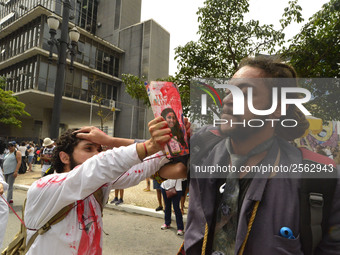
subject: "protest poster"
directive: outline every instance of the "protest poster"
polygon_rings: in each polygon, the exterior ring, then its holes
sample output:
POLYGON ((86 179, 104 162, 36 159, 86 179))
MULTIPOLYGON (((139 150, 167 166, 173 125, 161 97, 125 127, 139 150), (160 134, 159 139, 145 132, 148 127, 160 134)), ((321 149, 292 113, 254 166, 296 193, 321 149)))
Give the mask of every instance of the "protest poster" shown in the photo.
POLYGON ((149 83, 145 83, 146 88, 153 112, 155 117, 162 116, 167 122, 170 129, 172 133, 172 137, 165 147, 165 151, 168 158, 185 155, 189 153, 189 150, 187 140, 187 136, 184 123, 184 118, 183 114, 181 101, 179 92, 177 87, 174 83, 170 82, 160 81, 152 81, 149 83))

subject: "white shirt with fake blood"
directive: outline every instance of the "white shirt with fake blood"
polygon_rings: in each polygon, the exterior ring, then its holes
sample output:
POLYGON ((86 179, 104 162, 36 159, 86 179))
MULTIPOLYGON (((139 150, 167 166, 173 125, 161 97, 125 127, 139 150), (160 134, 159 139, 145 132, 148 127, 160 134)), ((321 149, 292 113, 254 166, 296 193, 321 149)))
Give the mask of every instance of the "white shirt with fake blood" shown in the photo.
MULTIPOLYGON (((2 248, 2 244, 6 230, 6 228, 8 221, 9 210, 8 206, 4 200, 5 198, 4 194, 2 194, 2 196, 0 199, 0 249, 2 248)), ((8 190, 8 184, 5 182, 1 167, 0 168, 0 182, 3 186, 4 191, 8 190)))
MULTIPOLYGON (((136 144, 125 147, 116 148, 101 153, 89 159, 79 166, 67 173, 49 175, 39 180, 32 184, 27 194, 27 199, 25 213, 25 223, 27 228, 34 229, 39 229, 64 207, 74 202, 75 206, 62 221, 54 225, 44 234, 38 236, 32 245, 27 254, 41 255, 46 254, 77 254, 81 255, 86 254, 102 254, 102 219, 100 206, 92 194, 99 188, 102 187, 104 195, 104 201, 107 202, 108 196, 111 189, 121 189, 133 186, 156 172, 164 164, 168 162, 164 157, 151 156, 150 159, 141 163, 136 151, 136 144)), ((36 231, 31 230, 27 230, 27 242, 36 231)))

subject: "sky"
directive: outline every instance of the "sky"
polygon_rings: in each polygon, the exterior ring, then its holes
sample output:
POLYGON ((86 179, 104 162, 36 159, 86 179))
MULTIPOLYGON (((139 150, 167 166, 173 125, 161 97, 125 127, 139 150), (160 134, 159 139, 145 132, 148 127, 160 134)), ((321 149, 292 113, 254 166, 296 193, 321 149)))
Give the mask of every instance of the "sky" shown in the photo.
MULTIPOLYGON (((174 0, 170 1, 166 0, 142 0, 142 9, 141 20, 144 21, 152 18, 154 20, 170 33, 170 40, 169 75, 173 75, 177 70, 177 64, 174 58, 174 49, 178 46, 183 46, 190 41, 196 41, 200 38, 197 34, 198 29, 197 14, 198 8, 204 6, 204 0, 174 0)), ((258 19, 261 24, 274 24, 275 28, 279 29, 279 20, 283 12, 284 8, 288 6, 288 0, 250 0, 250 11, 247 18, 258 19)), ((327 0, 299 0, 299 4, 303 9, 302 13, 306 23, 307 19, 320 9, 324 3, 330 2, 327 0)), ((302 25, 298 24, 295 24, 286 31, 287 39, 298 33, 302 25)))

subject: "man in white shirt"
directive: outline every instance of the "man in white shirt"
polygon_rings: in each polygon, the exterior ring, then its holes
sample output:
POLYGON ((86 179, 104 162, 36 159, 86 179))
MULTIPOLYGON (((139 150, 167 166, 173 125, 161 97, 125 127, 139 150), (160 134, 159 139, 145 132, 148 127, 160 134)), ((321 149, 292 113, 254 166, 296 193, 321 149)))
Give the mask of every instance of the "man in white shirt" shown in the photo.
POLYGON ((5 199, 3 195, 4 191, 6 191, 8 188, 8 184, 4 181, 4 177, 2 172, 2 168, 0 166, 0 195, 2 196, 0 199, 0 249, 2 248, 2 244, 3 240, 6 230, 6 226, 7 226, 9 210, 7 205, 5 201, 3 200, 5 199))
POLYGON ((167 160, 155 153, 161 150, 166 142, 170 139, 170 130, 162 117, 159 117, 149 123, 149 127, 152 138, 143 143, 133 144, 133 140, 109 137, 105 133, 94 127, 86 127, 73 133, 71 129, 65 133, 58 139, 53 158, 53 166, 58 174, 48 175, 33 183, 28 191, 25 212, 25 222, 27 229, 27 243, 37 230, 43 226, 64 207, 73 204, 65 218, 50 228, 46 233, 37 236, 27 253, 36 255, 43 254, 102 254, 102 215, 101 206, 106 203, 111 189, 121 189, 135 185, 156 172, 167 160), (99 204, 93 193, 101 188, 104 202, 99 204), (100 145, 111 147, 119 147, 108 150, 99 153, 100 145), (150 155, 153 155, 143 162, 141 160, 150 155), (127 147, 120 147, 119 146, 130 145, 127 147))

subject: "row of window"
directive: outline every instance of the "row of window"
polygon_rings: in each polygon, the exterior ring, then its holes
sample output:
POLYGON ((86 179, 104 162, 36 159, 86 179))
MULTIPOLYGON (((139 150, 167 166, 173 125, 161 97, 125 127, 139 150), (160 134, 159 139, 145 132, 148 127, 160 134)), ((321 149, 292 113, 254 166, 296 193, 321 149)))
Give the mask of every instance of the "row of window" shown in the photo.
POLYGON ((35 88, 37 73, 37 57, 34 57, 19 63, 14 66, 5 69, 0 71, 0 76, 2 76, 6 77, 7 82, 6 83, 6 90, 10 90, 14 92, 18 92, 29 89, 33 89, 35 88))
MULTIPOLYGON (((47 43, 50 38, 49 29, 46 21, 47 17, 43 15, 43 18, 40 17, 27 24, 6 37, 0 40, 0 62, 8 59, 26 51, 33 47, 41 47, 49 52, 51 46, 47 43), (42 41, 40 35, 42 33, 42 41)), ((76 61, 90 67, 117 77, 119 76, 119 69, 120 61, 119 54, 113 50, 100 44, 93 40, 82 35, 78 44, 79 55, 78 53, 75 60, 76 61)), ((60 34, 60 29, 57 32, 56 38, 59 38, 60 34)), ((53 52, 58 53, 56 47, 53 47, 53 52)))
POLYGON ((39 37, 41 26, 41 20, 42 19, 38 18, 33 21, 27 24, 6 37, 0 40, 0 62, 10 58, 24 52, 32 47, 36 47, 40 45, 40 35, 39 37))
MULTIPOLYGON (((100 78, 81 70, 75 69, 71 72, 68 68, 65 77, 65 83, 64 94, 65 96, 90 102, 91 100, 91 95, 96 95, 109 100, 117 100, 117 88, 119 84, 108 80, 104 78, 100 78)), ((50 93, 54 93, 55 82, 57 69, 55 64, 50 64, 45 57, 40 63, 40 66, 38 82, 38 90, 45 91, 50 93)))
MULTIPOLYGON (((56 79, 57 69, 56 65, 48 62, 47 58, 43 57, 40 57, 40 61, 37 61, 37 57, 33 57, 16 65, 0 71, 0 76, 6 77, 7 81, 6 90, 10 90, 14 92, 18 92, 29 89, 37 89, 44 92, 54 93, 56 79)), ((118 88, 119 84, 115 82, 99 77, 78 69, 74 69, 72 73, 68 68, 65 77, 65 81, 64 96, 65 96, 89 102, 91 101, 91 96, 94 95, 107 99, 107 103, 111 100, 117 100, 118 88)))
MULTIPOLYGON (((62 16, 62 0, 15 0, 17 1, 11 0, 13 1, 0 2, 0 27, 3 27, 7 25, 11 22, 20 17, 38 5, 40 5, 52 11, 61 16, 62 16), (5 22, 1 23, 1 19, 6 17, 7 15, 11 15, 14 14, 12 19, 5 22)), ((72 8, 70 13, 74 16, 76 25, 81 27, 94 34, 95 34, 96 30, 97 17, 98 5, 98 0, 70 0, 72 8)))
POLYGON ((0 18, 6 17, 8 15, 12 13, 15 13, 16 19, 20 17, 24 14, 32 9, 36 6, 39 5, 43 6, 48 9, 53 11, 54 10, 58 8, 55 6, 59 6, 60 9, 61 1, 62 0, 10 0, 12 1, 7 0, 6 2, 2 1, 3 4, 0 5, 0 18))
POLYGON ((89 31, 94 34, 95 34, 97 25, 97 17, 98 5, 97 0, 77 0, 76 9, 76 19, 77 25, 89 31))

